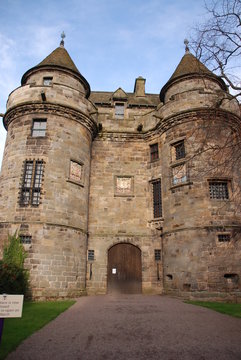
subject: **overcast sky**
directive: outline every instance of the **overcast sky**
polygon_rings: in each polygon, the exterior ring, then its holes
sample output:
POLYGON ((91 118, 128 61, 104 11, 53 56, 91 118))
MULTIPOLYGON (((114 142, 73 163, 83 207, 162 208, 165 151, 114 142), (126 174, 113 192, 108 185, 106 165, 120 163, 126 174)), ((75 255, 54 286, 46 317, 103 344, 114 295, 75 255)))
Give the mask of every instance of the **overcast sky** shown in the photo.
MULTIPOLYGON (((128 92, 133 92, 135 78, 139 76, 146 78, 146 93, 158 93, 174 71, 184 53, 184 47, 183 40, 189 37, 192 27, 197 23, 201 22, 205 13, 204 0, 78 0, 43 0, 39 1, 27 0, 0 0, 1 25, 0 30, 0 113, 5 113, 8 94, 20 85, 22 75, 30 68, 36 65, 59 45, 61 31, 66 32, 65 46, 80 72, 88 81, 92 90, 113 91, 119 87, 128 92)), ((1 123, 0 130, 0 162, 1 162, 6 132, 1 123)))

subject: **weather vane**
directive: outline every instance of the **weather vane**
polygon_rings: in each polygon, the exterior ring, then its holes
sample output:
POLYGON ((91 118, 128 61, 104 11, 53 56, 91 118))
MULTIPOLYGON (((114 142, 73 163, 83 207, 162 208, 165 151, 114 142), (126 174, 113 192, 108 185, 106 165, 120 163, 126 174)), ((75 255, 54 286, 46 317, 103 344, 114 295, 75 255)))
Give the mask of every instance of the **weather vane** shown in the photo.
POLYGON ((189 53, 189 49, 188 45, 189 43, 188 39, 184 39, 185 48, 185 52, 188 53, 189 53))
POLYGON ((63 47, 64 47, 64 39, 66 36, 64 32, 64 30, 61 34, 62 41, 61 39, 60 46, 63 47))

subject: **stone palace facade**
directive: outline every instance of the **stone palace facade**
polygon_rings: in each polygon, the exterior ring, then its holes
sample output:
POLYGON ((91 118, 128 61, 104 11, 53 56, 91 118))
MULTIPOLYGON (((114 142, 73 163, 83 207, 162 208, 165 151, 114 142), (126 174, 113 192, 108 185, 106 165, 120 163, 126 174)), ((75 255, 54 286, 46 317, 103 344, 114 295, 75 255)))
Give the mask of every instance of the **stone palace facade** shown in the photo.
POLYGON ((0 180, 0 249, 9 235, 17 231, 28 254, 25 264, 30 273, 32 295, 35 299, 72 297, 84 294, 104 294, 108 292, 172 294, 186 297, 241 299, 241 275, 240 194, 236 190, 240 180, 240 168, 234 164, 230 167, 229 148, 223 146, 231 137, 234 144, 240 125, 240 107, 236 100, 232 99, 223 80, 212 73, 189 52, 188 48, 172 76, 157 95, 145 93, 145 79, 139 76, 135 81, 133 93, 129 93, 120 88, 113 92, 91 91, 87 80, 82 76, 70 57, 62 42, 50 55, 23 75, 20 87, 10 93, 3 120, 7 135, 0 180))

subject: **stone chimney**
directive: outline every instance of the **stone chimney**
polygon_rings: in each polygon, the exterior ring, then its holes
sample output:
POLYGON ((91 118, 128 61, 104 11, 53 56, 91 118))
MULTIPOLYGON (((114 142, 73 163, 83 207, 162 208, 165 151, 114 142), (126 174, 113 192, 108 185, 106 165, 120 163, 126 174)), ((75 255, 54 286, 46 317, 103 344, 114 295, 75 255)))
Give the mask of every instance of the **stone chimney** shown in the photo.
POLYGON ((142 77, 140 75, 135 81, 134 92, 136 96, 141 97, 145 96, 145 81, 147 80, 142 77))

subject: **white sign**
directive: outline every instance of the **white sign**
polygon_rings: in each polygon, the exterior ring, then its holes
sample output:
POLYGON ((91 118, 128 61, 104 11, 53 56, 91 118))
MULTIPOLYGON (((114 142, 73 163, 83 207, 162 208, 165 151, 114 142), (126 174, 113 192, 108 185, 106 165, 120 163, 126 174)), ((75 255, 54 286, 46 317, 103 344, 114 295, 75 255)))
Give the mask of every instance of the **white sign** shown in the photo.
POLYGON ((0 295, 0 318, 13 318, 22 317, 23 300, 24 296, 25 295, 12 295, 2 294, 4 295, 0 295))
POLYGON ((112 268, 112 274, 116 274, 117 273, 117 269, 116 268, 112 268))

